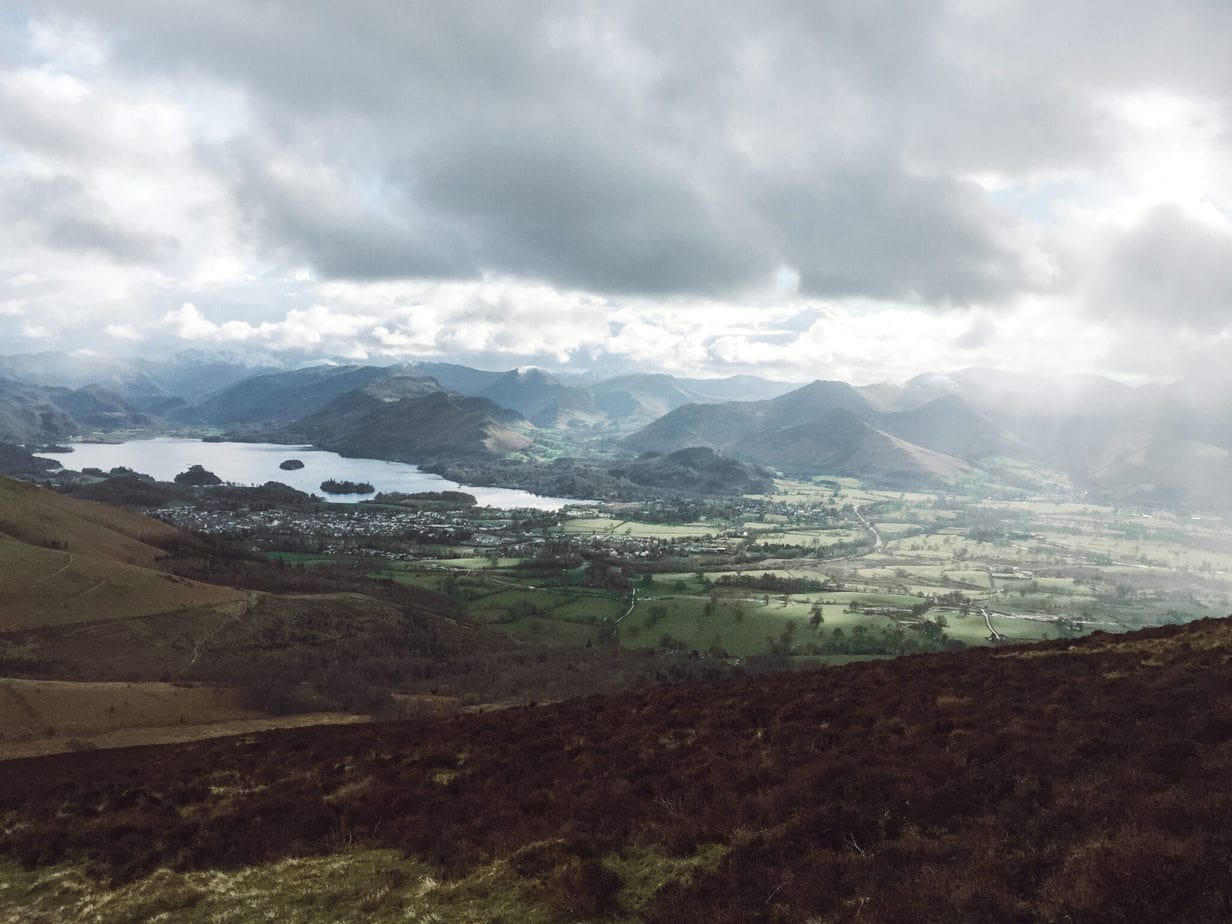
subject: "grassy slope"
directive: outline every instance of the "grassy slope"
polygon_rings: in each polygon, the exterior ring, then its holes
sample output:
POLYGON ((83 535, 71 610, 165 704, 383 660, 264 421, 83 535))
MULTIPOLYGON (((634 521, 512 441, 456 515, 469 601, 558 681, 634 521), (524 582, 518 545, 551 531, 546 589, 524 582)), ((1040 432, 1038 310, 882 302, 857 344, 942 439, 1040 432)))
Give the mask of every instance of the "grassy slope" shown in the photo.
POLYGON ((150 568, 166 552, 158 546, 191 541, 185 534, 158 521, 103 504, 72 500, 35 486, 0 477, 0 631, 7 631, 139 617, 159 613, 203 607, 242 607, 246 595, 236 590, 179 578, 150 568))
POLYGON ((72 500, 40 487, 7 478, 0 478, 0 532, 27 543, 38 545, 48 542, 67 542, 70 551, 75 547, 92 550, 97 554, 113 561, 147 565, 163 554, 159 545, 183 540, 184 534, 173 527, 148 517, 137 515, 107 504, 72 500))
POLYGON ((243 707, 235 690, 225 687, 163 683, 75 682, 0 678, 0 759, 35 756, 96 747, 120 747, 156 743, 171 743, 299 725, 350 722, 359 719, 339 712, 273 717, 243 707))
MULTIPOLYGON (((0 676, 73 683, 57 689, 54 699, 79 703, 83 716, 94 712, 102 682, 149 683, 155 697, 161 680, 217 689, 220 703, 235 703, 233 712, 200 706, 150 718, 142 704, 150 697, 111 699, 112 717, 100 723, 63 721, 73 707, 57 705, 48 718, 39 702, 7 722, 0 715, 0 758, 90 745, 104 747, 231 733, 273 721, 289 725, 320 720, 322 713, 421 715, 491 703, 538 701, 630 689, 659 667, 649 655, 583 649, 595 627, 567 622, 577 644, 564 653, 546 653, 540 645, 522 645, 469 621, 451 600, 417 586, 374 583, 354 568, 290 568, 236 556, 154 520, 101 504, 82 502, 15 481, 0 481, 0 676)), ((513 637, 542 640, 539 619, 505 627, 513 637)), ((553 604, 566 605, 572 597, 553 597, 553 604)))
POLYGON ((3 866, 0 909, 11 916, 28 901, 56 919, 71 919, 89 904, 110 921, 132 917, 139 898, 145 910, 178 908, 180 917, 241 907, 247 883, 261 883, 260 902, 297 920, 318 912, 339 920, 437 914, 448 920, 641 918, 654 921, 841 920, 1226 920, 1232 913, 1226 878, 1232 855, 1232 800, 1223 784, 1232 770, 1232 623, 1210 619, 1189 625, 1018 648, 973 651, 658 690, 437 721, 288 731, 176 747, 66 755, 0 765, 0 852, 28 867, 3 866), (320 883, 306 910, 302 877, 320 883))

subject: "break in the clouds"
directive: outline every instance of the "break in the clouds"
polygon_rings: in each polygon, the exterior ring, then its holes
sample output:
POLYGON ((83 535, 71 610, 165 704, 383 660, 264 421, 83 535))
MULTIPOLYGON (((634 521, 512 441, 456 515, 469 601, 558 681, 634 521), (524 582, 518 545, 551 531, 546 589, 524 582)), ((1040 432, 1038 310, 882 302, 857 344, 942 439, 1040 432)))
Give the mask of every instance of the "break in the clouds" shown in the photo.
POLYGON ((965 365, 1083 368, 1129 376, 1178 374, 1232 360, 1232 57, 1232 6, 1220 2, 933 3, 444 3, 43 0, 0 15, 0 351, 15 352, 57 345, 125 350, 237 344, 363 358, 434 356, 581 367, 603 362, 694 373, 759 371, 798 379, 832 375, 868 380, 965 365))

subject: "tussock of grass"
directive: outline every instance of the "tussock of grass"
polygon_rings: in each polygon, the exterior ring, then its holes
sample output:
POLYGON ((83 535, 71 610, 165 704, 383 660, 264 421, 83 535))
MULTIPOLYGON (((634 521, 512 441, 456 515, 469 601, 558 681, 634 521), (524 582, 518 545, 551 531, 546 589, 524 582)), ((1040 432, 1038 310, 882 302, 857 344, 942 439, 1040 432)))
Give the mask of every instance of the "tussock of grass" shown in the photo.
POLYGON ((619 876, 625 885, 619 896, 622 907, 631 912, 641 912, 662 888, 671 883, 690 883, 697 872, 713 872, 731 848, 718 844, 702 845, 692 857, 671 856, 656 846, 637 846, 607 858, 604 864, 619 876))

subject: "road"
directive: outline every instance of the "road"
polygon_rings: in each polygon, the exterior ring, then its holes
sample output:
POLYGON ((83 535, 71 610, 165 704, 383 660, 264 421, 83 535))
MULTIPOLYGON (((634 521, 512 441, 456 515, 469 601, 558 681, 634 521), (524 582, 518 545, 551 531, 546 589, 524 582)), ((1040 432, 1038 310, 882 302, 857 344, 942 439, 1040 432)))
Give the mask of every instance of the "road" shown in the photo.
POLYGON ((853 509, 854 514, 864 528, 874 536, 874 543, 870 552, 880 549, 883 545, 883 541, 879 532, 863 515, 859 506, 855 506, 853 509))
POLYGON ((991 640, 998 640, 1006 638, 992 626, 989 611, 983 607, 979 607, 979 611, 985 620, 987 627, 989 631, 991 640))
POLYGON ((633 586, 632 591, 631 601, 628 608, 620 617, 614 621, 617 625, 633 612, 637 602, 637 588, 633 586))

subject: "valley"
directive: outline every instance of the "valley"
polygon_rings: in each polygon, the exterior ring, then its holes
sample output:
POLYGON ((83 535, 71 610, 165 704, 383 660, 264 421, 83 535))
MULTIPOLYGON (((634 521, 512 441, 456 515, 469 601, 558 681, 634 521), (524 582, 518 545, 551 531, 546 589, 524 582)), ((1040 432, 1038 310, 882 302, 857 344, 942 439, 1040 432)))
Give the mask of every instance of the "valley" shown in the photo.
POLYGON ((0 25, 0 924, 1205 924, 1232 918, 1232 2, 564 3, 18 2, 0 25))
MULTIPOLYGON (((923 900, 934 918, 949 901, 974 917, 1084 918, 1092 908, 1135 909, 1126 871, 1160 895, 1162 880, 1142 871, 1144 845, 1170 836, 1159 812, 1141 835, 1109 800, 1138 786, 1140 806, 1180 790, 1211 819, 1227 808, 1202 786, 1229 744, 1222 716, 1232 595, 1232 543, 1215 456, 1160 487, 1156 451, 1110 436, 1088 475, 1019 410, 995 423, 991 408, 916 382, 902 393, 823 382, 736 402, 656 377, 653 401, 637 381, 568 387, 543 375, 424 365, 418 368, 326 368, 246 378, 141 427, 128 412, 85 428, 46 387, 33 407, 73 452, 39 452, 38 440, 8 447, 0 461, 23 481, 0 478, 0 914, 33 908, 50 917, 213 919, 235 899, 295 921, 328 904, 341 919, 694 920, 800 919, 801 909, 827 909, 828 919, 902 919, 923 900), (1208 742, 1179 764, 1133 744, 1147 738, 1180 755, 1186 739, 1208 742), (1175 695, 1203 696, 1216 712, 1176 714, 1175 695), (920 890, 936 868, 952 885, 920 890), (1011 817, 1020 846, 995 833, 1011 817), (321 496, 330 484, 372 493, 321 496), (1116 885, 1074 893, 1090 877, 1116 885), (1139 480, 1113 489, 1112 470, 1139 480)), ((1169 881, 1206 876, 1223 847, 1168 840, 1163 868, 1169 881)), ((1181 910, 1218 908, 1219 897, 1197 885, 1170 901, 1181 910)))

